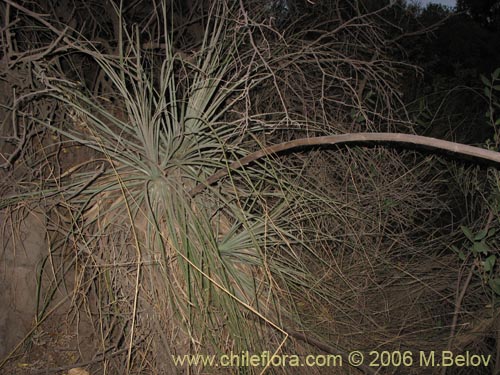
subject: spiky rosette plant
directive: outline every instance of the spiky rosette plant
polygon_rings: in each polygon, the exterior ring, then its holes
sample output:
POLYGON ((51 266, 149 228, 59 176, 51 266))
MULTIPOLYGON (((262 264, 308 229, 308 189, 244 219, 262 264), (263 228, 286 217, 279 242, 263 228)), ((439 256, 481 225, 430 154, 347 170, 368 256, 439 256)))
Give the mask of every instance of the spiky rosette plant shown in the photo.
MULTIPOLYGON (((45 86, 48 94, 59 102, 71 121, 62 127, 44 124, 70 142, 75 142, 93 152, 94 158, 62 174, 55 185, 43 188, 45 197, 56 197, 63 203, 69 228, 59 245, 74 247, 78 285, 91 301, 86 309, 100 319, 96 326, 103 352, 111 346, 126 350, 128 370, 151 366, 159 370, 170 363, 169 353, 198 353, 251 350, 278 350, 289 336, 282 328, 282 319, 291 320, 294 316, 286 304, 288 294, 310 283, 313 278, 296 253, 297 249, 310 250, 302 240, 301 225, 311 213, 303 209, 307 201, 321 199, 288 183, 293 172, 278 168, 270 159, 231 171, 229 164, 256 148, 258 135, 265 129, 233 114, 239 111, 250 90, 270 74, 261 66, 248 62, 253 54, 239 52, 241 38, 226 6, 219 4, 210 16, 201 48, 193 57, 175 53, 167 27, 164 32, 166 57, 157 76, 141 46, 137 32, 124 33, 118 57, 105 55, 92 48, 77 46, 80 52, 92 57, 113 85, 114 108, 70 82, 53 78, 50 71, 37 70, 37 77, 45 86), (209 186, 205 182, 219 170, 227 170, 227 175, 209 186)), ((165 10, 163 25, 169 24, 165 10)))

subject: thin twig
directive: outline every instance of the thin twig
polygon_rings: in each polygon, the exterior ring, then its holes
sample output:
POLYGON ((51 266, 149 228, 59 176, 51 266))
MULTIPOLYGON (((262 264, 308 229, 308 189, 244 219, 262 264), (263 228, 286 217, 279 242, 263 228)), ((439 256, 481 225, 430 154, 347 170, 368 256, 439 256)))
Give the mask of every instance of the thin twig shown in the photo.
MULTIPOLYGON (((458 318, 462 303, 464 297, 472 278, 476 265, 475 263, 470 269, 469 273, 456 300, 451 327, 450 335, 447 346, 447 351, 451 350, 451 348, 455 334, 458 318)), ((446 375, 446 367, 442 367, 442 375, 446 375)))
MULTIPOLYGON (((10 0, 4 0, 5 2, 15 8, 40 22, 45 26, 56 34, 59 35, 64 34, 64 31, 62 31, 53 26, 51 23, 44 19, 43 15, 40 14, 32 11, 10 0)), ((67 38, 65 37, 65 42, 67 38)))
POLYGON ((69 370, 73 368, 82 368, 94 364, 98 363, 115 356, 125 352, 129 349, 127 348, 123 348, 107 355, 98 356, 97 358, 88 361, 76 363, 71 365, 67 365, 53 368, 41 369, 33 372, 33 374, 52 374, 63 371, 69 370))
POLYGON ((105 164, 103 163, 96 171, 96 173, 87 181, 75 192, 68 197, 67 199, 68 201, 80 194, 83 191, 88 187, 105 172, 105 164))

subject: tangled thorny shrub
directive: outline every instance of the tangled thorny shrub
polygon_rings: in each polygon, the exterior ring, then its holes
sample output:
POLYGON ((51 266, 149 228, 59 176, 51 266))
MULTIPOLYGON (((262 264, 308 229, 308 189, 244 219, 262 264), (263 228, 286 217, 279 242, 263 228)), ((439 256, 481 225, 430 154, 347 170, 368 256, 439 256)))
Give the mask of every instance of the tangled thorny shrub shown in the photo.
MULTIPOLYGON (((50 24, 38 14, 9 1, 11 10, 56 34, 46 51, 22 57, 34 59, 30 67, 34 82, 24 99, 11 102, 13 123, 21 117, 31 120, 33 130, 45 133, 38 145, 28 140, 18 143, 19 156, 6 157, 11 179, 23 169, 35 170, 38 165, 26 162, 28 153, 42 159, 42 174, 18 177, 15 189, 1 207, 20 205, 34 197, 42 200, 53 231, 50 259, 61 259, 52 284, 60 289, 71 284, 72 323, 87 315, 93 323, 96 352, 109 355, 101 365, 110 373, 176 373, 170 354, 263 352, 308 352, 307 341, 324 350, 383 347, 416 349, 420 332, 435 332, 434 350, 449 331, 439 329, 437 321, 450 313, 437 302, 442 298, 449 302, 453 289, 455 260, 441 254, 447 245, 443 236, 450 233, 440 220, 448 209, 439 165, 412 152, 359 148, 268 157, 232 171, 230 163, 264 146, 301 135, 393 129, 399 122, 396 71, 380 42, 385 37, 378 18, 390 5, 368 13, 339 0, 326 16, 320 7, 295 24, 286 14, 266 19, 273 7, 263 6, 259 15, 246 10, 243 2, 234 7, 221 2, 201 7, 202 17, 190 8, 181 21, 171 15, 181 10, 163 3, 151 9, 148 21, 129 28, 124 26, 129 9, 118 8, 110 25, 95 28, 95 40, 87 41, 50 24), (28 102, 37 109, 45 103, 54 106, 47 116, 22 106, 28 102), (202 184, 221 169, 229 173, 209 186, 202 184), (99 38, 113 30, 116 41, 101 43, 99 38), (77 146, 82 154, 77 158, 63 155, 77 146), (435 279, 426 278, 436 267, 442 268, 435 279), (290 337, 305 339, 296 348, 290 337), (55 59, 64 63, 48 64, 48 57, 55 59)), ((92 40, 92 32, 85 28, 86 37, 92 40)), ((11 68, 23 63, 13 59, 11 68)), ((209 368, 194 371, 218 371, 209 368)))

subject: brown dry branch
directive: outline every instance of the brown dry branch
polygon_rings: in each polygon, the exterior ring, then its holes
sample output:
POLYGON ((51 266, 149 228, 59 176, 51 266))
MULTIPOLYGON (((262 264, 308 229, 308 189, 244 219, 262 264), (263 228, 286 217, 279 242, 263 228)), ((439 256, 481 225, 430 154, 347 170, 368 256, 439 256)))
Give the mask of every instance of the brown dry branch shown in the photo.
POLYGON ((473 146, 422 136, 397 133, 357 133, 355 134, 347 134, 307 138, 298 139, 266 147, 231 163, 227 169, 220 170, 201 183, 194 187, 190 192, 191 196, 195 196, 206 188, 230 173, 230 171, 238 169, 266 156, 304 147, 308 147, 354 143, 364 143, 385 142, 409 144, 435 149, 447 151, 454 153, 460 156, 467 156, 493 162, 500 164, 500 153, 495 151, 488 150, 473 146))

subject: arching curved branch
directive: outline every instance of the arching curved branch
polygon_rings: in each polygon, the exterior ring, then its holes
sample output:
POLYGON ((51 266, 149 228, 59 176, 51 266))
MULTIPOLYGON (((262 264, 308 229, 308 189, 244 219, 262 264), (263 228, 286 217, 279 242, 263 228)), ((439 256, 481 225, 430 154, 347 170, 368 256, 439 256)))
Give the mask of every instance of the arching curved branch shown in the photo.
POLYGON ((229 173, 229 171, 238 169, 265 156, 279 153, 285 151, 307 146, 333 145, 337 144, 356 143, 388 142, 417 145, 426 148, 448 151, 463 156, 467 156, 484 160, 500 164, 500 152, 492 151, 468 145, 436 139, 429 137, 398 133, 356 133, 352 134, 347 134, 317 137, 299 139, 269 146, 246 156, 231 163, 228 168, 222 169, 212 175, 203 182, 198 184, 191 190, 190 195, 193 197, 201 192, 207 187, 213 184, 229 173))

